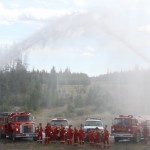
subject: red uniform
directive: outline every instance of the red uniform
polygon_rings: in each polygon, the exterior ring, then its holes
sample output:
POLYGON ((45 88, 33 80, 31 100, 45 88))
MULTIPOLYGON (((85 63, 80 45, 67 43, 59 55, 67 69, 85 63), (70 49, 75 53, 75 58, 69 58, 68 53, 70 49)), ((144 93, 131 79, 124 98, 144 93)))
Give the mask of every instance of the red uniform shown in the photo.
POLYGON ((42 134, 43 130, 42 125, 40 122, 38 129, 38 142, 41 143, 42 143, 42 134))
POLYGON ((50 124, 47 124, 45 128, 45 144, 49 143, 50 142, 50 138, 51 130, 52 130, 50 124))
POLYGON ((100 142, 100 133, 99 129, 96 129, 95 137, 96 143, 96 147, 100 147, 99 148, 101 147, 100 142))
POLYGON ((66 131, 64 127, 62 126, 61 125, 60 132, 60 141, 63 145, 65 142, 65 135, 66 131))
POLYGON ((147 127, 148 126, 144 126, 143 130, 143 134, 145 143, 146 145, 147 143, 149 131, 147 127))
POLYGON ((91 146, 95 147, 94 146, 94 136, 95 138, 94 133, 92 130, 88 132, 88 137, 90 145, 91 146))
POLYGON ((84 135, 85 137, 84 133, 84 129, 81 127, 79 131, 79 139, 80 145, 84 145, 84 135))
POLYGON ((78 145, 79 132, 78 129, 74 128, 74 144, 77 145, 78 145))
POLYGON ((56 142, 57 134, 58 134, 58 130, 56 126, 54 126, 52 130, 52 141, 55 142, 56 142))
POLYGON ((72 145, 72 143, 73 131, 70 125, 67 131, 67 141, 68 145, 72 145))
POLYGON ((106 127, 105 127, 103 135, 104 143, 104 147, 107 147, 105 146, 109 147, 109 132, 106 127))

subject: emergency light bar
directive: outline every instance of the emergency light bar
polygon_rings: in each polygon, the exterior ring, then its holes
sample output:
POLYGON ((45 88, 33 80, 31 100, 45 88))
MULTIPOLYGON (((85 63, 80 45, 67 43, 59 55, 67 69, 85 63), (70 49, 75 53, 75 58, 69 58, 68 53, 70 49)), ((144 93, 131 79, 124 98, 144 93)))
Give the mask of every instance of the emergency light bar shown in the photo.
POLYGON ((132 115, 119 115, 119 117, 127 117, 132 118, 134 116, 132 115))
POLYGON ((18 114, 23 115, 30 115, 32 113, 26 112, 15 112, 8 114, 11 116, 16 115, 20 115, 18 114))
POLYGON ((92 117, 93 118, 89 118, 87 119, 98 120, 102 120, 100 118, 96 118, 92 117))

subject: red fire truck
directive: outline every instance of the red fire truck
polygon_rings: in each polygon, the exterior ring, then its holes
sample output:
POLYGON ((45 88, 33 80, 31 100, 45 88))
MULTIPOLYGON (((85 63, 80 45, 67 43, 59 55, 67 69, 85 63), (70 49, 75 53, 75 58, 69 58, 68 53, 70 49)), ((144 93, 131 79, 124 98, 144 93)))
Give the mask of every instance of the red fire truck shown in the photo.
POLYGON ((38 128, 36 126, 34 121, 34 117, 28 112, 2 112, 4 113, 0 113, 0 138, 11 138, 14 142, 16 139, 17 138, 30 138, 37 139, 37 132, 38 128))
POLYGON ((125 115, 121 115, 119 116, 114 118, 114 121, 112 126, 111 127, 111 135, 115 137, 114 138, 115 142, 119 142, 119 140, 125 140, 123 139, 132 140, 136 142, 139 142, 143 136, 143 129, 146 119, 144 119, 144 117, 130 115, 124 116, 125 115))

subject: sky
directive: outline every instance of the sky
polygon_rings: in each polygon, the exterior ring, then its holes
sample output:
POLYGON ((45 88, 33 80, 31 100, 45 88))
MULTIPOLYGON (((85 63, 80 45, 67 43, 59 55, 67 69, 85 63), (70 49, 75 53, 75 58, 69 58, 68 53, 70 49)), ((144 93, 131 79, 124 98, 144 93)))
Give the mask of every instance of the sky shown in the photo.
POLYGON ((150 8, 150 0, 127 0, 123 1, 119 0, 0 0, 0 68, 18 57, 23 56, 30 70, 35 69, 50 71, 54 65, 57 71, 62 70, 66 68, 70 68, 71 72, 80 72, 88 74, 90 76, 95 76, 109 72, 124 71, 130 70, 138 66, 140 69, 150 69, 150 8))

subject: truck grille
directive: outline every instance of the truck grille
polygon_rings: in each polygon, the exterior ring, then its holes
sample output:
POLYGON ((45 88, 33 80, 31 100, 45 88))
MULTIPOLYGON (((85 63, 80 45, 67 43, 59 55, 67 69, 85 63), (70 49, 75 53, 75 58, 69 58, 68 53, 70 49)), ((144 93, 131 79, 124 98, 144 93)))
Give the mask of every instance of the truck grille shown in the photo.
POLYGON ((34 131, 34 125, 30 124, 25 124, 23 125, 22 126, 22 133, 33 133, 34 131))

